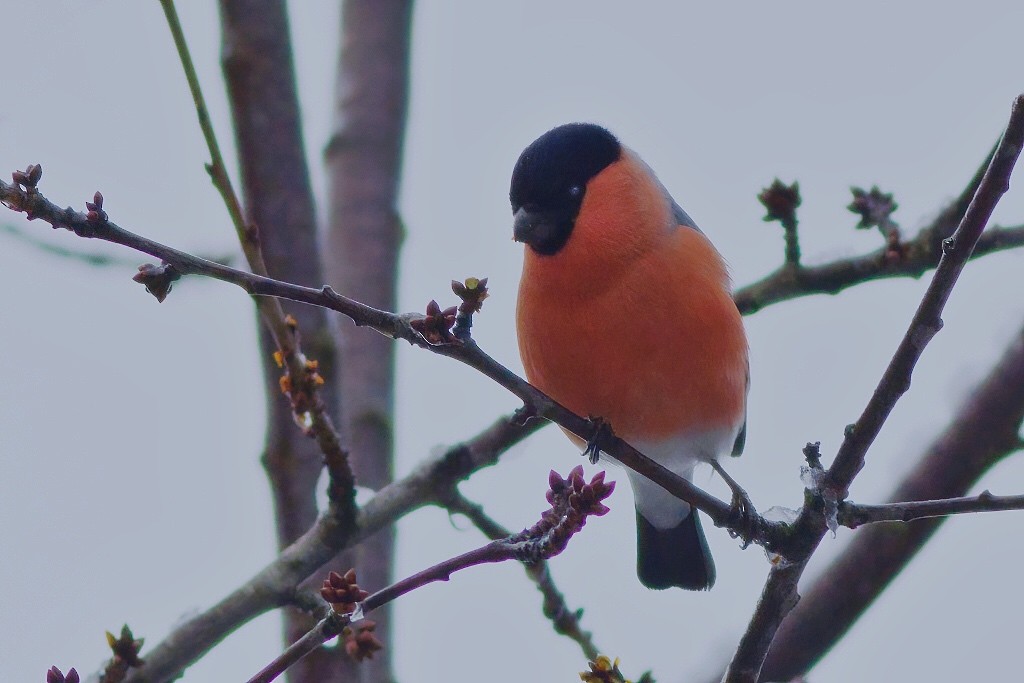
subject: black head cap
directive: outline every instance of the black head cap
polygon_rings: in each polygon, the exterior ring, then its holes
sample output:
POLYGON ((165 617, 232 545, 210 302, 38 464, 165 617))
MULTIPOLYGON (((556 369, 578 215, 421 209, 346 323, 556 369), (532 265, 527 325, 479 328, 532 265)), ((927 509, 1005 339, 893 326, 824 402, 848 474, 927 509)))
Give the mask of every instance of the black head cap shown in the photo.
POLYGON ((621 145, 610 132, 598 125, 586 123, 573 123, 560 126, 545 133, 526 148, 520 156, 513 170, 510 192, 510 200, 515 219, 515 239, 527 243, 535 251, 543 255, 552 255, 564 246, 570 235, 585 194, 587 182, 621 156, 621 145))

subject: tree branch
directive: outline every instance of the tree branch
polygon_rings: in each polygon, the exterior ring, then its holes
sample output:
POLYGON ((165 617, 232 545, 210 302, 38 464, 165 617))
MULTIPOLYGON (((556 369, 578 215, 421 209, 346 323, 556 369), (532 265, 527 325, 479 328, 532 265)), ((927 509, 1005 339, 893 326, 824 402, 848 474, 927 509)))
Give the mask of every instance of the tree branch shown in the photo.
POLYGON ((349 622, 358 620, 398 598, 431 583, 448 580, 455 572, 483 564, 515 560, 529 564, 549 559, 561 553, 575 534, 582 530, 590 516, 604 516, 610 509, 601 502, 613 493, 616 484, 604 482, 605 472, 599 472, 589 483, 584 480, 582 466, 576 466, 565 480, 554 471, 550 472, 547 499, 551 506, 533 526, 521 532, 494 540, 481 547, 440 562, 369 595, 355 583, 355 572, 351 571, 344 576, 332 573, 321 592, 324 598, 332 602, 333 613, 251 679, 248 683, 269 683, 290 666, 340 633, 349 622))
MULTIPOLYGON (((253 271, 297 283, 314 284, 324 282, 314 199, 305 152, 286 3, 282 0, 220 0, 221 62, 231 110, 248 222, 247 238, 256 240, 267 269, 253 271)), ((320 415, 338 415, 340 402, 336 379, 336 352, 327 311, 288 303, 281 308, 295 321, 296 339, 301 332, 303 348, 317 361, 317 374, 325 384, 315 394, 304 388, 312 407, 293 400, 304 389, 296 385, 294 372, 289 377, 289 388, 294 387, 292 406, 280 399, 279 370, 273 359, 274 341, 262 325, 259 330, 267 419, 262 460, 273 496, 278 548, 287 547, 311 527, 317 516, 316 485, 327 456, 331 499, 351 499, 354 480, 338 434, 320 415), (316 442, 306 437, 309 431, 320 435, 316 442), (294 428, 298 412, 304 429, 294 428), (305 421, 307 411, 312 419, 305 421)), ((284 642, 292 642, 314 624, 304 612, 284 611, 284 642)), ((294 672, 295 681, 327 680, 330 676, 307 670, 337 656, 325 651, 294 672)))
POLYGON ((1009 187, 1009 179, 1024 142, 1024 94, 1014 101, 1009 123, 989 166, 957 230, 942 242, 942 258, 904 337, 863 413, 847 434, 827 475, 827 487, 835 490, 839 501, 846 497, 849 485, 864 464, 864 457, 898 399, 909 389, 913 369, 926 346, 943 325, 941 314, 947 300, 999 200, 1009 187))
POLYGON ((910 522, 915 520, 971 513, 1016 510, 1024 510, 1024 495, 1008 496, 996 496, 986 490, 977 496, 963 497, 935 500, 917 501, 872 505, 845 503, 839 507, 839 521, 843 525, 853 529, 865 524, 885 522, 910 522))
MULTIPOLYGON (((100 237, 135 248, 158 257, 170 259, 179 271, 207 274, 241 286, 251 293, 273 295, 278 293, 272 281, 201 260, 123 231, 105 220, 99 221, 77 212, 60 209, 40 196, 33 186, 13 186, 0 181, 0 199, 11 208, 28 213, 30 217, 42 217, 56 227, 67 227, 83 237, 100 237)), ((429 346, 422 337, 409 331, 409 316, 397 316, 362 305, 334 294, 329 288, 321 290, 291 286, 289 295, 298 300, 321 305, 325 303, 347 314, 354 313, 361 323, 370 325, 389 336, 406 338, 420 346, 428 346, 437 352, 456 357, 463 351, 452 350, 459 345, 446 344, 439 347, 429 346)), ((329 530, 329 519, 321 518, 314 529, 300 541, 301 549, 314 554, 320 550, 318 543, 336 548, 353 539, 329 530)), ((681 497, 688 499, 694 493, 672 479, 670 473, 660 472, 656 467, 646 470, 636 468, 681 497)), ((584 433, 584 439, 593 426, 577 416, 559 418, 558 407, 541 402, 534 405, 531 399, 531 405, 540 406, 535 412, 545 416, 554 415, 561 425, 563 418, 584 433)), ((499 383, 512 389, 518 396, 520 392, 532 399, 538 398, 516 383, 523 382, 510 373, 511 378, 498 373, 499 383)), ((288 576, 286 563, 296 558, 287 553, 265 569, 277 577, 288 576)), ((698 507, 707 511, 703 505, 724 515, 728 513, 727 506, 713 498, 698 502, 698 507)), ((386 491, 389 496, 399 492, 388 487, 374 499, 384 501, 386 491)), ((610 449, 619 447, 614 440, 611 445, 601 443, 602 449, 624 457, 610 449)), ((217 641, 197 644, 204 651, 217 641)), ((405 490, 405 500, 416 499, 415 495, 405 490)), ((227 633, 216 633, 212 636, 218 640, 227 633)), ((187 661, 179 660, 181 666, 187 665, 187 661)), ((262 571, 256 578, 265 578, 262 571)), ((281 600, 281 596, 275 596, 273 601, 281 600)), ((252 618, 257 612, 243 618, 252 618)), ((254 595, 259 595, 258 585, 254 595)), ((154 661, 151 653, 149 661, 154 661)), ((254 587, 247 585, 246 590, 254 587)))
MULTIPOLYGON (((71 230, 80 236, 114 242, 161 259, 175 275, 203 275, 237 285, 252 295, 282 298, 328 308, 347 315, 358 325, 366 326, 394 339, 403 339, 416 346, 459 361, 479 371, 521 399, 526 407, 522 414, 525 419, 540 418, 555 422, 588 442, 592 441, 604 452, 705 512, 717 526, 728 527, 733 523, 730 506, 655 462, 609 432, 605 426, 573 413, 554 401, 486 354, 472 339, 459 340, 449 334, 432 343, 414 328, 414 323, 424 318, 414 315, 399 315, 371 307, 337 293, 327 285, 319 290, 248 273, 201 259, 127 231, 102 216, 90 216, 70 209, 61 209, 41 195, 34 186, 30 189, 0 181, 0 200, 10 208, 44 220, 54 226, 71 230)), ((780 540, 781 525, 757 517, 734 531, 748 533, 750 541, 768 546, 780 540)))
MULTIPOLYGON (((871 525, 859 530, 845 550, 818 577, 778 632, 765 663, 763 673, 766 680, 791 680, 808 672, 848 630, 940 527, 946 518, 933 518, 895 527, 887 524, 871 525)), ((911 471, 887 498, 899 506, 902 502, 952 498, 965 494, 994 464, 1021 447, 1019 432, 1024 415, 1024 331, 1023 327, 1007 348, 1002 357, 959 409, 953 420, 928 448, 911 471)))
MULTIPOLYGON (((402 240, 402 227, 397 208, 407 107, 412 15, 412 0, 346 0, 341 3, 340 50, 336 68, 332 132, 323 156, 327 175, 327 224, 322 258, 327 280, 359 301, 384 310, 395 310, 399 245, 402 240)), ((335 327, 339 348, 345 349, 337 378, 344 398, 341 421, 352 453, 352 465, 360 485, 377 491, 394 479, 394 344, 375 335, 368 335, 344 321, 335 327)), ((393 582, 394 528, 385 528, 339 562, 344 566, 354 566, 365 585, 383 586, 393 582)), ((388 683, 394 680, 391 664, 392 648, 386 647, 381 655, 361 665, 363 682, 388 683)), ((323 669, 309 679, 314 681, 352 678, 355 665, 345 656, 330 670, 323 669)), ((386 646, 390 641, 390 609, 384 609, 376 616, 376 634, 386 646)))
MULTIPOLYGON (((876 280, 907 277, 918 278, 937 265, 941 247, 935 243, 936 232, 925 228, 912 240, 904 243, 906 254, 903 260, 891 265, 885 259, 887 248, 883 247, 864 255, 838 260, 817 266, 800 266, 799 271, 785 265, 763 279, 734 291, 734 299, 743 315, 753 314, 768 306, 801 297, 819 294, 837 294, 852 287, 876 280)), ((980 237, 971 259, 1024 246, 1024 224, 1006 227, 992 226, 980 237)))
MULTIPOLYGON (((549 566, 545 559, 536 562, 522 564, 525 572, 543 596, 543 613, 551 621, 556 633, 566 636, 577 643, 588 660, 595 660, 601 652, 594 643, 591 632, 583 630, 578 613, 569 607, 563 594, 555 584, 551 576, 549 566)), ((471 521, 474 525, 490 539, 495 540, 511 536, 512 532, 488 516, 480 505, 466 499, 454 485, 444 499, 443 506, 451 512, 461 514, 471 521)))
MULTIPOLYGON (((951 235, 962 219, 995 152, 994 146, 962 193, 913 239, 899 243, 898 258, 893 259, 890 245, 886 245, 870 253, 811 267, 790 260, 789 233, 795 234, 796 218, 786 216, 791 225, 787 229, 787 261, 774 272, 761 280, 741 288, 733 294, 737 305, 743 315, 755 313, 767 306, 803 296, 818 294, 836 294, 851 287, 874 280, 902 277, 917 278, 937 266, 942 252, 942 241, 951 235)), ((1024 245, 1024 225, 1011 227, 992 226, 978 240, 972 258, 1024 245)), ((769 207, 769 218, 773 216, 769 207)))
POLYGON ((176 626, 167 637, 147 653, 145 666, 131 671, 125 683, 162 683, 180 676, 182 671, 200 658, 218 643, 247 622, 275 608, 295 602, 299 584, 342 549, 353 545, 419 507, 437 503, 436 494, 467 478, 480 469, 496 464, 501 453, 536 431, 542 423, 537 422, 524 426, 515 424, 511 416, 498 420, 472 439, 452 447, 441 455, 426 459, 408 475, 381 490, 362 507, 355 530, 340 526, 329 512, 321 515, 309 531, 251 578, 214 606, 176 626))
POLYGON ((826 500, 843 500, 853 479, 863 466, 867 452, 898 399, 909 389, 911 374, 925 347, 942 326, 941 313, 945 303, 999 199, 1008 189, 1009 179, 1024 142, 1024 94, 1015 99, 1007 127, 969 207, 954 234, 943 242, 943 256, 908 329, 860 418, 850 427, 831 467, 824 474, 822 487, 812 493, 816 498, 813 505, 805 505, 793 526, 794 534, 788 547, 784 567, 773 567, 761 599, 723 680, 727 683, 756 682, 771 644, 782 621, 796 604, 796 586, 808 559, 820 543, 828 528, 826 500))

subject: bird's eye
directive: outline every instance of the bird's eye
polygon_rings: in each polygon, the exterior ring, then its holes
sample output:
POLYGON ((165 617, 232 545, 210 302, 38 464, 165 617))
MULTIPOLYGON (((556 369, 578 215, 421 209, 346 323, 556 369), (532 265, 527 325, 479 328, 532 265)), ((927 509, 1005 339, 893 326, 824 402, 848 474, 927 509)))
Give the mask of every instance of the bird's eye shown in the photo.
POLYGON ((570 196, 574 199, 581 197, 583 193, 583 188, 579 185, 574 185, 569 188, 568 192, 570 196))

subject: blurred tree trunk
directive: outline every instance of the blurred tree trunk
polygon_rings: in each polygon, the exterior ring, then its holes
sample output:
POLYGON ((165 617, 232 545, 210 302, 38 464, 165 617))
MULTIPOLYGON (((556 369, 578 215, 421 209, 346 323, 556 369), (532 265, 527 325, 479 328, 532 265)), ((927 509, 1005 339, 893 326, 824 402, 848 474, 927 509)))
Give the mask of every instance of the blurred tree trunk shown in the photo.
MULTIPOLYGON (((314 287, 323 284, 314 200, 305 154, 286 6, 284 0, 221 0, 222 42, 222 65, 228 88, 241 171, 243 200, 247 221, 257 225, 269 276, 314 287)), ((278 548, 287 547, 311 526, 317 515, 315 488, 322 469, 322 456, 313 440, 304 436, 294 423, 289 401, 281 394, 278 382, 281 372, 272 359, 275 344, 262 324, 258 326, 267 404, 267 424, 263 459, 273 494, 278 548)), ((305 353, 320 362, 323 377, 329 380, 321 392, 329 413, 338 414, 339 395, 335 381, 335 347, 326 310, 283 301, 285 311, 296 317, 305 353)), ((322 659, 340 659, 345 654, 323 649, 290 671, 293 681, 322 681, 327 679, 307 674, 320 668, 322 659)), ((288 607, 284 612, 285 641, 293 642, 316 622, 310 616, 288 607)))
MULTIPOLYGON (((324 263, 329 282, 339 291, 371 306, 396 310, 396 278, 402 230, 397 204, 407 106, 412 5, 411 0, 344 0, 341 21, 341 45, 336 77, 333 131, 325 153, 328 176, 328 220, 324 263)), ((345 399, 342 424, 348 443, 358 484, 377 490, 393 480, 394 342, 341 320, 338 339, 344 361, 340 365, 340 386, 345 399)), ((348 559, 357 569, 360 584, 373 591, 392 582, 394 531, 389 527, 366 540, 348 559)), ((361 678, 346 678, 370 683, 390 683, 394 678, 391 670, 390 613, 389 609, 374 612, 378 636, 388 647, 360 667, 361 678)))

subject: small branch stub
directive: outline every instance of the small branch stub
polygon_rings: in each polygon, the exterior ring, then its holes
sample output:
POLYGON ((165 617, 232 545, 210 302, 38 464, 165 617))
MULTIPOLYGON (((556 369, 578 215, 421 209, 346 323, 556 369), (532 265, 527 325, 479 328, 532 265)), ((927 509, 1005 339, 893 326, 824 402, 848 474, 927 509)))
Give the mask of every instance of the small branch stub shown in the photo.
POLYGON ((92 202, 86 202, 87 214, 87 220, 91 223, 105 223, 108 219, 108 215, 103 209, 103 196, 100 191, 96 191, 92 202))
POLYGON ((171 291, 173 282, 181 278, 181 274, 170 264, 165 262, 158 266, 151 264, 144 264, 138 267, 138 272, 133 276, 133 280, 144 285, 147 291, 155 297, 161 304, 171 291))
POLYGON ((859 229, 869 229, 875 227, 879 228, 883 235, 887 235, 890 229, 898 229, 898 225, 891 219, 891 214, 897 210, 899 205, 894 201, 892 193, 883 193, 878 186, 873 186, 869 191, 856 187, 851 187, 853 199, 847 207, 849 211, 860 216, 860 220, 854 228, 859 229))
POLYGON ((381 650, 384 646, 375 635, 376 623, 368 619, 363 619, 354 626, 348 620, 361 618, 362 610, 361 603, 370 595, 357 584, 355 569, 350 569, 342 575, 332 570, 324 581, 320 592, 323 599, 329 603, 334 614, 345 620, 341 633, 346 653, 355 661, 359 662, 372 658, 374 653, 381 650))
POLYGON ((27 194, 35 194, 37 191, 37 186, 42 174, 42 167, 38 164, 29 164, 24 171, 15 170, 12 174, 12 178, 15 184, 20 186, 25 190, 27 194))
POLYGON ((763 219, 766 223, 778 221, 783 227, 785 234, 785 263, 792 266, 799 266, 800 258, 800 250, 797 229, 798 224, 796 212, 802 201, 800 194, 798 181, 787 185, 777 178, 758 195, 758 199, 767 211, 763 219))
MULTIPOLYGON (((588 663, 590 671, 580 672, 579 676, 583 683, 633 683, 630 679, 626 679, 619 668, 619 658, 612 659, 605 655, 600 655, 588 663)), ((649 672, 645 672, 636 683, 654 683, 654 679, 649 672)))
POLYGON ((410 327, 422 336, 427 343, 433 346, 451 342, 453 338, 452 329, 456 323, 458 309, 454 306, 442 310, 436 300, 431 300, 426 307, 426 313, 424 317, 414 319, 409 322, 410 327))
POLYGON ((332 610, 338 614, 347 615, 356 612, 358 604, 369 596, 368 592, 360 588, 356 580, 355 568, 351 568, 342 575, 332 570, 322 584, 320 593, 322 598, 331 605, 332 610))
POLYGON ((490 295, 487 286, 488 278, 479 278, 471 277, 462 282, 453 280, 451 284, 453 292, 460 298, 462 303, 458 306, 455 324, 453 331, 455 337, 464 341, 470 338, 472 323, 472 316, 481 310, 485 299, 490 295))
POLYGON ((123 625, 119 636, 106 632, 107 642, 113 653, 112 657, 105 668, 101 680, 105 683, 120 683, 127 675, 130 669, 144 666, 144 661, 138 656, 144 643, 144 639, 136 639, 128 625, 123 625))
POLYGON ((883 193, 877 186, 873 186, 869 192, 855 186, 850 189, 854 199, 846 208, 861 217, 855 229, 868 229, 877 227, 887 242, 883 257, 885 264, 889 266, 899 265, 906 257, 908 249, 902 240, 899 225, 890 217, 898 208, 898 203, 894 201, 892 193, 883 193))

